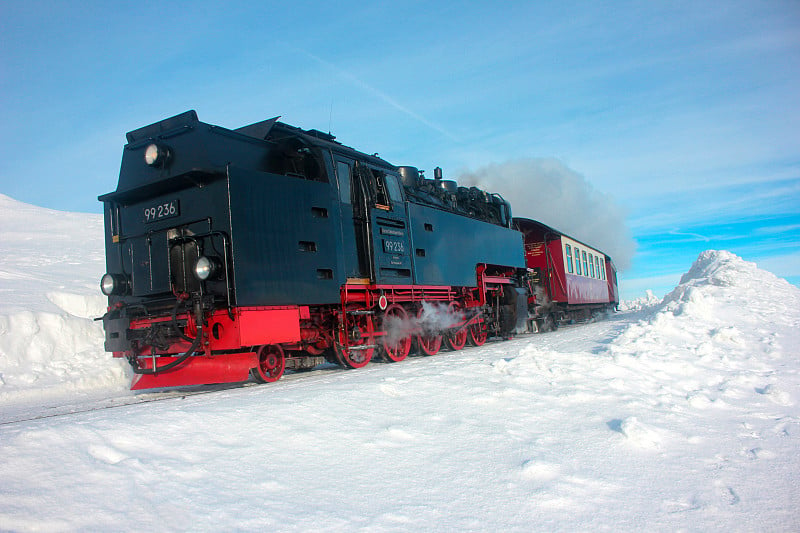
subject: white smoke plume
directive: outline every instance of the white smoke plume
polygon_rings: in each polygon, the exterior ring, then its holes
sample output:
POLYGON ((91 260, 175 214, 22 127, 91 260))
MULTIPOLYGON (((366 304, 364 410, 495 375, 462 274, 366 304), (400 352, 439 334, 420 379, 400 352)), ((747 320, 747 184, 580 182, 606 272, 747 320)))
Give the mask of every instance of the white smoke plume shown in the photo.
POLYGON ((454 311, 448 305, 434 302, 422 302, 422 316, 409 316, 403 320, 393 315, 383 320, 383 329, 387 332, 386 339, 389 344, 393 345, 405 337, 418 334, 435 335, 440 334, 464 321, 465 314, 461 310, 454 311))
POLYGON ((422 315, 419 319, 419 325, 426 333, 433 334, 438 334, 458 324, 463 321, 464 315, 463 311, 455 311, 445 304, 424 302, 422 303, 423 311, 422 315))
POLYGON ((611 256, 619 270, 624 270, 630 266, 636 246, 626 222, 626 212, 610 196, 595 189, 583 176, 554 159, 529 158, 509 161, 501 164, 493 164, 460 174, 456 180, 463 186, 476 186, 489 192, 498 193, 511 203, 513 215, 537 220, 611 256))

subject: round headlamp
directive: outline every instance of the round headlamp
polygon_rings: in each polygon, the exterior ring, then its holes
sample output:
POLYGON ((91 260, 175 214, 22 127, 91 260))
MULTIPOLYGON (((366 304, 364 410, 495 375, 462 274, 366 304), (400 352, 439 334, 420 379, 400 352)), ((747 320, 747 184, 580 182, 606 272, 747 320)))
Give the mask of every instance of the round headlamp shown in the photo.
POLYGON ((196 277, 200 280, 204 281, 216 277, 220 272, 220 264, 217 259, 205 256, 201 256, 195 264, 194 272, 196 277))
POLYGON ((100 282, 101 292, 107 296, 123 294, 127 289, 127 280, 124 275, 106 273, 102 277, 100 282))
POLYGON ((170 155, 169 149, 165 146, 153 143, 147 146, 145 150, 144 157, 145 162, 148 166, 157 167, 161 167, 165 165, 170 155))

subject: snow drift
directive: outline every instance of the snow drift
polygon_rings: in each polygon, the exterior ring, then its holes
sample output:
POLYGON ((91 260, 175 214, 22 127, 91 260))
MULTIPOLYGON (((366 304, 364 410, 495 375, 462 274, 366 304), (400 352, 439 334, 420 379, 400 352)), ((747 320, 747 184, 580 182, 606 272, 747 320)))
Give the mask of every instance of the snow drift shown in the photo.
MULTIPOLYGON (((84 411, 53 417, 55 402, 72 402, 77 392, 93 390, 134 399, 120 365, 102 352, 102 331, 89 318, 102 262, 93 260, 98 220, 85 215, 64 235, 77 241, 69 254, 35 230, 34 223, 19 225, 2 242, 4 257, 38 253, 41 260, 2 263, 2 289, 26 305, 2 307, 0 337, 0 406, 0 530, 237 530, 276 529, 292 531, 565 530, 798 530, 800 452, 800 290, 728 252, 704 251, 671 294, 659 303, 648 297, 606 320, 477 348, 346 371, 324 370, 286 378, 276 383, 104 409, 109 403, 87 403, 84 411), (26 395, 29 406, 20 417, 19 397, 26 395), (32 395, 55 390, 50 397, 32 395)), ((2 224, 9 224, 8 200, 3 198, 2 224)))
POLYGON ((105 298, 99 291, 99 278, 104 273, 103 224, 102 217, 97 215, 59 212, 25 204, 0 194, 0 312, 0 404, 22 401, 37 401, 45 397, 60 397, 80 391, 117 390, 129 381, 125 367, 104 353, 102 324, 93 320, 105 312, 105 298))

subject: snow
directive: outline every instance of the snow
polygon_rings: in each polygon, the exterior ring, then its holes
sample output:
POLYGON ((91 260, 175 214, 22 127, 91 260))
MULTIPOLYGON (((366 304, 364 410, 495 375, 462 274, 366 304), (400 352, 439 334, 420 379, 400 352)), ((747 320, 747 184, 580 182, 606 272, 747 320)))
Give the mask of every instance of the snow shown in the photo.
POLYGON ((705 251, 663 302, 648 296, 604 320, 485 346, 344 372, 329 366, 266 385, 179 391, 168 397, 127 391, 129 376, 121 363, 102 352, 102 328, 90 319, 103 311, 96 286, 103 269, 100 217, 47 211, 0 197, 0 290, 4 295, 0 310, 0 531, 142 530, 423 531, 754 530, 798 531, 800 494, 800 289, 725 251, 705 251))
POLYGON ((94 393, 101 389, 120 390, 129 382, 128 372, 120 361, 110 360, 103 348, 103 332, 101 323, 92 319, 105 313, 106 299, 99 291, 99 280, 105 269, 102 216, 60 212, 22 203, 0 194, 0 405, 10 402, 37 402, 46 397, 57 402, 68 395, 94 393))
POLYGON ((638 311, 661 304, 661 301, 653 292, 654 291, 647 289, 645 295, 631 300, 620 301, 618 307, 618 311, 638 311))

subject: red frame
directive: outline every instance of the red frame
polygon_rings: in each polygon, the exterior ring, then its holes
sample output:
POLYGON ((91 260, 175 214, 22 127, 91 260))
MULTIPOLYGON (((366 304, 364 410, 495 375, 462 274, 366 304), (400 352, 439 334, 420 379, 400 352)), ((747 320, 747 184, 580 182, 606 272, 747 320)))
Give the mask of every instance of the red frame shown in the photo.
MULTIPOLYGON (((131 390, 135 390, 204 384, 232 383, 246 381, 249 377, 250 369, 256 366, 257 358, 255 352, 245 352, 215 356, 196 356, 188 358, 185 362, 170 370, 153 374, 135 374, 131 386, 131 390)), ((139 360, 140 366, 146 369, 152 369, 152 358, 143 358, 139 360)), ((158 357, 158 366, 163 366, 176 360, 176 357, 158 357)))

